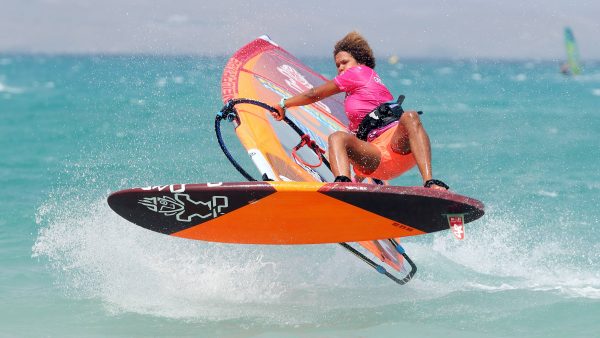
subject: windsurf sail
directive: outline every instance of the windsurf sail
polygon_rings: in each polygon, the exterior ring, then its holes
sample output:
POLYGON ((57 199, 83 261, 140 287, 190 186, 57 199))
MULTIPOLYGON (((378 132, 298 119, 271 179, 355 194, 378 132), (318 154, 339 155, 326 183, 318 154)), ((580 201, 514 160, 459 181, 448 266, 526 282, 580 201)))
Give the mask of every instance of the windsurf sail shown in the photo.
MULTIPOLYGON (((285 114, 291 123, 287 124, 274 120, 264 105, 253 103, 238 103, 241 98, 266 102, 279 102, 281 98, 293 96, 320 85, 327 81, 324 76, 316 72, 279 46, 267 36, 261 36, 240 49, 230 58, 225 67, 222 79, 222 98, 226 105, 217 118, 223 117, 223 110, 229 110, 228 105, 236 104, 235 116, 229 118, 235 120, 235 133, 258 169, 263 180, 288 181, 308 181, 331 182, 334 178, 327 164, 327 137, 335 131, 347 131, 348 120, 343 105, 344 98, 342 93, 327 98, 309 105, 289 108, 285 114)), ((399 271, 403 269, 403 254, 386 252, 384 248, 386 244, 378 245, 372 241, 359 243, 386 264, 399 271)), ((406 171, 414 165, 406 165, 406 171)), ((376 269, 381 272, 382 267, 376 269)))
POLYGON ((579 52, 575 38, 573 33, 570 27, 566 27, 564 30, 564 35, 567 58, 568 70, 572 75, 577 75, 581 74, 581 70, 579 52))
MULTIPOLYGON (((222 95, 224 102, 237 98, 247 98, 267 102, 279 102, 280 98, 292 96, 324 83, 327 79, 315 72, 276 44, 265 35, 243 47, 233 55, 225 67, 222 80, 222 95)), ((307 147, 302 147, 294 153, 294 149, 301 141, 300 136, 288 126, 272 118, 266 109, 253 105, 237 105, 237 111, 241 123, 236 128, 236 133, 242 144, 247 150, 251 158, 263 177, 274 180, 293 181, 332 181, 333 177, 329 169, 323 165, 316 166, 320 161, 317 155, 307 147)), ((344 130, 348 121, 343 109, 343 96, 337 95, 310 105, 291 108, 286 112, 286 116, 314 141, 321 149, 327 150, 327 136, 336 130, 344 130)))

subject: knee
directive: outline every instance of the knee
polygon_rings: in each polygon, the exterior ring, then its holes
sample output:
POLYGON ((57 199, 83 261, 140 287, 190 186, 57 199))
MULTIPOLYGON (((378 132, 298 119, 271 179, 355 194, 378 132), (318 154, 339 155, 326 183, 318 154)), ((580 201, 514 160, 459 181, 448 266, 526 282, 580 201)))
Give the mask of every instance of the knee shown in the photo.
POLYGON ((348 134, 344 132, 340 131, 335 131, 337 132, 332 133, 328 138, 329 147, 331 148, 336 146, 345 145, 348 134))
POLYGON ((416 129, 421 127, 422 125, 420 120, 419 115, 416 111, 405 111, 402 115, 400 119, 400 123, 408 129, 416 129))

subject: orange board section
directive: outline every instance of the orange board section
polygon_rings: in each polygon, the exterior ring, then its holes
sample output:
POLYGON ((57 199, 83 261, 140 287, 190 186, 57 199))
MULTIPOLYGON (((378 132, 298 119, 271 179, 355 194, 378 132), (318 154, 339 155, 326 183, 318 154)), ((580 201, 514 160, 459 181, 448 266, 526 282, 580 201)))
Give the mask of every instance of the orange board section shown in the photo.
POLYGON ((317 192, 321 184, 279 184, 274 181, 273 186, 279 191, 253 203, 212 220, 178 232, 171 235, 184 238, 220 242, 251 244, 310 244, 346 242, 401 237, 419 235, 425 233, 418 230, 317 192))

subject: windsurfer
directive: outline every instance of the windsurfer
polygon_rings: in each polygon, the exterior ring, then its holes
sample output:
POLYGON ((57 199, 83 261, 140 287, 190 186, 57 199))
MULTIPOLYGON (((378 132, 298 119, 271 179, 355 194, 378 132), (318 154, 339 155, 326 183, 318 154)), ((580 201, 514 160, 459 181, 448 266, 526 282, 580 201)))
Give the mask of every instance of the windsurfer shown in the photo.
POLYGON ((393 100, 392 95, 374 70, 375 60, 372 50, 365 39, 358 32, 352 32, 336 43, 333 54, 338 74, 334 79, 300 94, 284 99, 278 104, 273 105, 279 112, 271 114, 278 120, 284 119, 286 108, 310 104, 341 92, 346 92, 345 105, 346 113, 350 122, 348 128, 352 133, 337 131, 329 136, 329 161, 337 182, 351 182, 350 165, 352 165, 357 178, 371 177, 386 180, 399 176, 403 171, 400 165, 400 158, 412 153, 423 180, 424 186, 436 189, 449 189, 442 181, 432 179, 431 151, 429 138, 416 111, 404 111, 396 122, 380 128, 369 133, 371 137, 365 141, 358 138, 356 132, 363 119, 381 104, 393 100))
POLYGON ((560 65, 560 72, 564 75, 571 75, 569 63, 565 62, 560 65))

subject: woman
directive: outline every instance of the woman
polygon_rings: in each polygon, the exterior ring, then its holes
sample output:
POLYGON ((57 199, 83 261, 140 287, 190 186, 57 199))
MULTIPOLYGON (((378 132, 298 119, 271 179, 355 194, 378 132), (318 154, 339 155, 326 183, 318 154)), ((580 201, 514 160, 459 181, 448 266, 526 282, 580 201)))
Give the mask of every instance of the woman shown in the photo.
POLYGON ((352 164, 357 178, 370 177, 386 180, 398 176, 408 169, 406 156, 413 153, 408 165, 412 166, 416 162, 425 186, 437 189, 449 189, 442 181, 432 180, 430 142, 416 111, 404 111, 398 121, 370 133, 371 139, 364 141, 356 137, 356 132, 362 120, 382 103, 390 101, 394 98, 374 70, 375 60, 373 53, 366 40, 356 32, 352 32, 336 43, 333 54, 338 72, 338 76, 322 85, 295 96, 284 99, 276 106, 278 113, 271 113, 278 121, 284 118, 286 108, 310 104, 341 92, 346 92, 345 109, 350 123, 348 128, 352 133, 337 131, 328 137, 329 151, 329 160, 336 182, 351 182, 350 165, 352 164))

